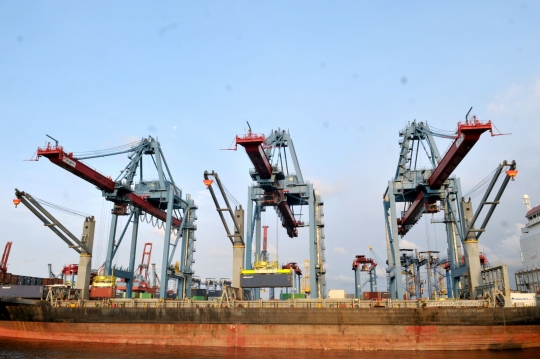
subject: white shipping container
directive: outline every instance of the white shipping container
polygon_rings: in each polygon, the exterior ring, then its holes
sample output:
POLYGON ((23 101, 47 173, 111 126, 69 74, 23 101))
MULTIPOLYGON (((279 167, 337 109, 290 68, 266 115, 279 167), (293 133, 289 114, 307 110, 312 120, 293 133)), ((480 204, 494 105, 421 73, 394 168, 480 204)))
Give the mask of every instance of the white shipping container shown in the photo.
POLYGON ((344 299, 345 297, 345 290, 329 290, 328 293, 328 298, 331 299, 344 299))
POLYGON ((536 298, 536 294, 534 293, 511 293, 511 300, 512 306, 516 307, 520 307, 524 306, 526 307, 531 306, 535 306, 537 305, 536 298))

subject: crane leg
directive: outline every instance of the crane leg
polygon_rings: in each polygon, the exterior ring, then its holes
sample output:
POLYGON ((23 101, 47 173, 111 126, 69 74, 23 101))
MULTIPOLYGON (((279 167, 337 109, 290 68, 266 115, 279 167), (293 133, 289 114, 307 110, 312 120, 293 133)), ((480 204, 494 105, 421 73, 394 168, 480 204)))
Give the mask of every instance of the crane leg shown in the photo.
POLYGON ((136 252, 138 231, 139 217, 139 209, 135 209, 135 212, 133 218, 132 237, 130 255, 129 269, 132 275, 132 279, 126 279, 126 299, 132 298, 133 282, 135 278, 135 258, 136 252))
MULTIPOLYGON (((260 201, 256 201, 255 218, 255 235, 256 239, 255 243, 256 247, 255 253, 256 257, 256 260, 260 261, 261 259, 261 206, 260 201)), ((260 298, 260 288, 255 288, 254 291, 254 300, 259 300, 260 298)))
POLYGON ((168 261, 170 246, 170 240, 172 225, 173 199, 174 201, 174 188, 169 184, 168 193, 168 199, 166 225, 164 240, 163 249, 163 255, 162 260, 160 294, 160 298, 165 299, 167 294, 168 277, 167 276, 168 265, 168 261))
MULTIPOLYGON (((89 300, 89 291, 91 275, 92 254, 87 252, 83 249, 81 251, 78 269, 77 280, 77 288, 81 290, 81 300, 89 300)), ((85 220, 83 230, 83 235, 84 243, 89 250, 93 252, 93 247, 95 227, 95 221, 93 217, 87 217, 85 220)), ((54 277, 54 274, 51 276, 54 277)))
POLYGON ((247 234, 246 238, 245 259, 245 264, 244 268, 249 269, 253 269, 252 264, 252 250, 253 228, 252 224, 253 218, 252 219, 253 213, 253 186, 250 186, 248 190, 248 200, 247 215, 248 213, 247 220, 247 234))
POLYGON ((112 214, 112 218, 111 220, 109 240, 108 245, 105 266, 105 275, 110 276, 112 273, 112 263, 114 246, 117 226, 118 219, 118 215, 114 214, 112 214))
POLYGON ((315 198, 314 194, 313 185, 309 184, 308 188, 309 200, 308 198, 309 208, 309 238, 310 260, 311 265, 309 271, 311 292, 310 295, 311 298, 321 298, 319 291, 317 290, 318 286, 317 270, 318 258, 317 252, 316 223, 315 198))

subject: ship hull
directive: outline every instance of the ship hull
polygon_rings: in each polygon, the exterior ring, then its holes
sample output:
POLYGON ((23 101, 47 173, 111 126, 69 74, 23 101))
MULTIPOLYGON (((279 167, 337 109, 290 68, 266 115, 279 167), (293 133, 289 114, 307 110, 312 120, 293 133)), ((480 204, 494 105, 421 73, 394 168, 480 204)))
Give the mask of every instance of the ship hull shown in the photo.
POLYGON ((325 308, 317 309, 211 308, 54 308, 46 306, 12 306, 7 308, 10 320, 0 320, 0 337, 80 342, 230 347, 285 348, 337 350, 456 350, 508 349, 540 347, 540 308, 387 309, 335 309, 325 308))

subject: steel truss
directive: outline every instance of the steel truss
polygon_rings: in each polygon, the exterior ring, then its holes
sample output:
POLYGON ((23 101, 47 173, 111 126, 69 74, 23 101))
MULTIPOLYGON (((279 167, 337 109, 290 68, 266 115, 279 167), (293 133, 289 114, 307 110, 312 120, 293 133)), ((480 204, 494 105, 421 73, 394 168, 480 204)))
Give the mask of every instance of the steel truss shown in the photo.
POLYGON ((53 146, 49 142, 45 148, 38 148, 37 159, 45 157, 58 166, 97 186, 102 192, 103 197, 114 204, 105 264, 105 274, 110 275, 114 272, 114 276, 126 279, 126 297, 131 298, 135 266, 135 259, 139 222, 145 220, 165 229, 161 276, 160 297, 164 298, 167 293, 168 278, 179 280, 177 295, 182 298, 191 296, 191 284, 195 236, 194 236, 197 207, 189 194, 182 200, 182 191, 175 183, 158 141, 150 137, 135 143, 108 151, 98 151, 78 155, 66 152, 57 142, 53 146), (102 174, 85 164, 82 160, 116 155, 127 153, 130 161, 115 180, 102 174), (130 261, 127 269, 113 267, 112 263, 130 224, 132 228, 132 236, 130 250, 130 261), (145 180, 143 176, 143 159, 154 165, 158 176, 158 180, 145 180), (173 271, 172 260, 181 237, 180 272, 173 271), (127 222, 117 239, 118 216, 128 216, 127 222), (135 181, 135 176, 139 172, 139 182, 135 181))

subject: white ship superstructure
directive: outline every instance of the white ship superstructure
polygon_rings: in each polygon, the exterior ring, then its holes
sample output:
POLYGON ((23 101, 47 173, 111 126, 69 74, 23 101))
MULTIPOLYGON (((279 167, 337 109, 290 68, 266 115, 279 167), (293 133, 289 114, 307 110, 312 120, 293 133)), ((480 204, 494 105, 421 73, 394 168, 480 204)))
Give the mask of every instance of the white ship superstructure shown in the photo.
POLYGON ((521 260, 523 264, 523 270, 516 272, 516 283, 519 291, 540 294, 540 206, 531 207, 529 198, 526 194, 523 199, 528 211, 525 216, 527 219, 527 224, 522 229, 522 235, 520 238, 520 249, 521 260))

